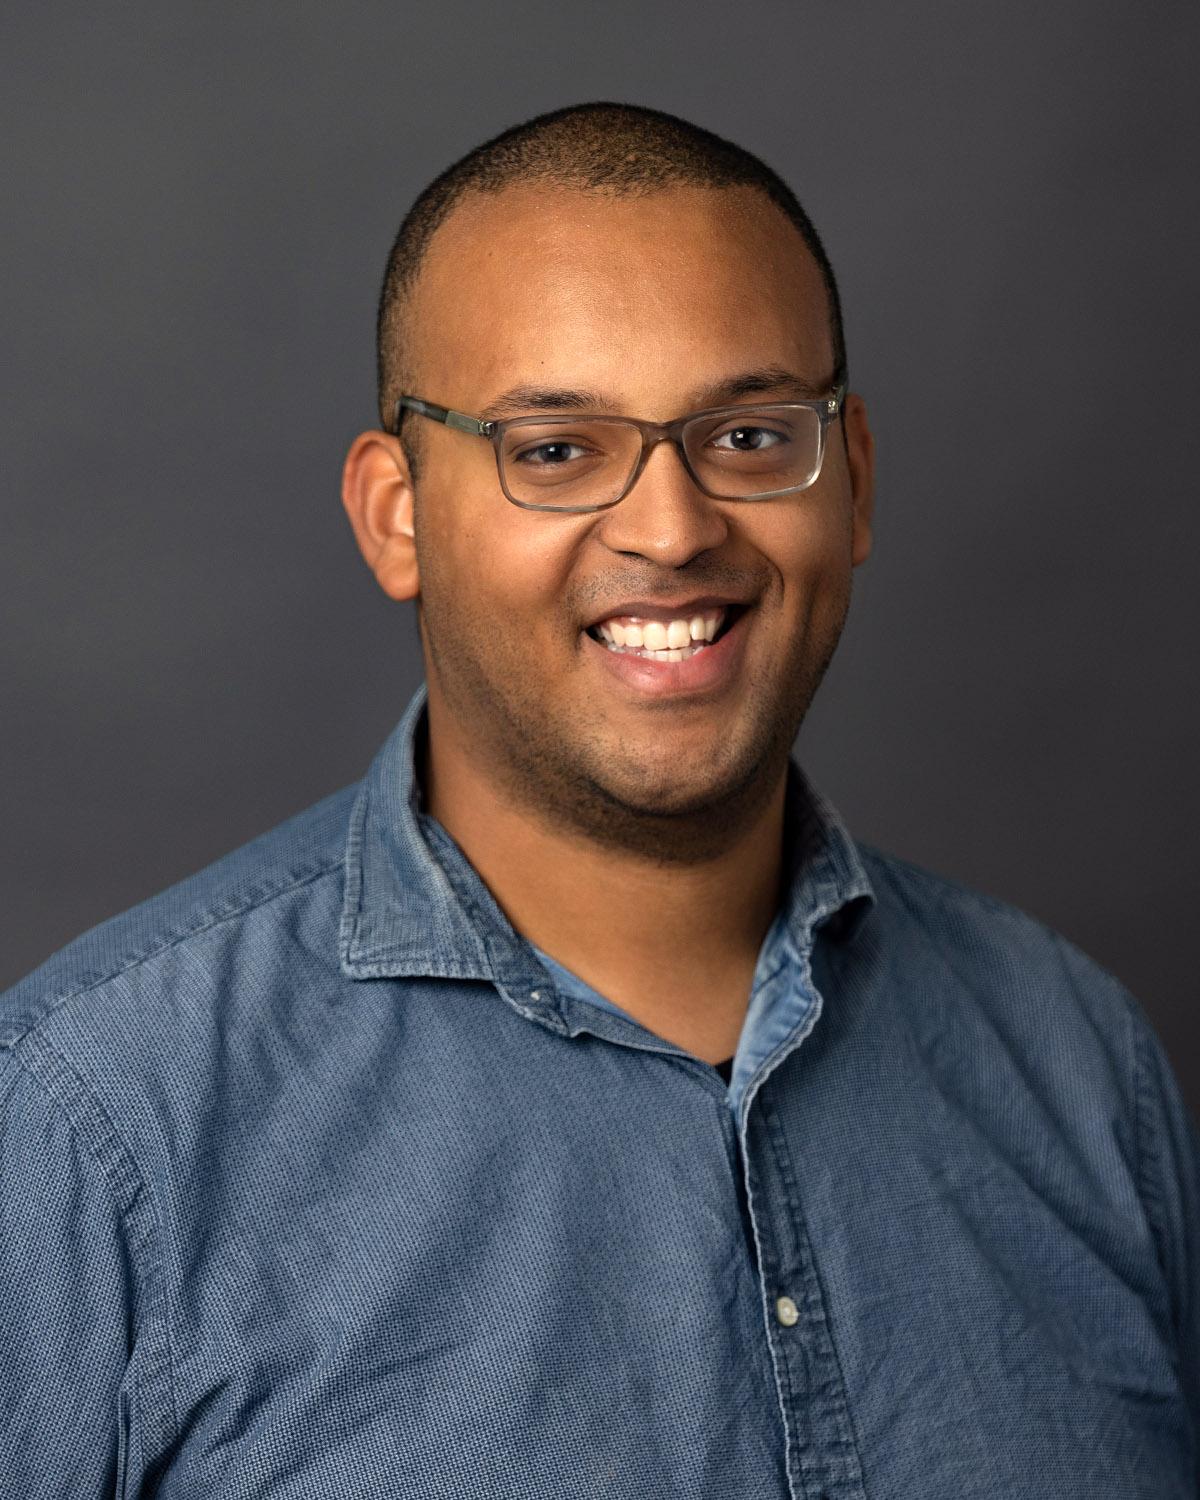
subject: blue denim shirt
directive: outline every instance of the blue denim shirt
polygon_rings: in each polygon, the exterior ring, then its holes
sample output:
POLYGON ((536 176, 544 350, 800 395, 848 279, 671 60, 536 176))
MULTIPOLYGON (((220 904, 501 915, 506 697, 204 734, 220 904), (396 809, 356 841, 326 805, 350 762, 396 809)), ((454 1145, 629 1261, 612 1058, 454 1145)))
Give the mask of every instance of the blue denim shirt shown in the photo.
MULTIPOLYGON (((762 1062, 803 1022, 813 1007, 812 989, 804 983, 804 966, 792 937, 790 924, 782 911, 772 924, 761 947, 746 1012, 734 1056, 726 1095, 731 1108, 736 1113, 762 1062)), ((549 955, 535 948, 533 952, 560 993, 631 1019, 627 1013, 549 955)), ((808 799, 817 818, 826 818, 832 831, 837 829, 837 817, 807 782, 797 775, 793 782, 793 797, 808 799)), ((863 895, 871 895, 864 873, 861 888, 863 895)))
POLYGON ((856 844, 797 773, 789 806, 790 887, 760 968, 729 1091, 713 1068, 551 977, 444 832, 421 812, 412 766, 420 696, 365 778, 192 879, 82 938, 0 999, 0 1496, 190 1500, 705 1498, 709 1500, 1033 1500, 1180 1500, 1196 1495, 1200 1323, 1198 1143, 1155 1037, 1121 987, 1065 941, 1018 912, 856 844))

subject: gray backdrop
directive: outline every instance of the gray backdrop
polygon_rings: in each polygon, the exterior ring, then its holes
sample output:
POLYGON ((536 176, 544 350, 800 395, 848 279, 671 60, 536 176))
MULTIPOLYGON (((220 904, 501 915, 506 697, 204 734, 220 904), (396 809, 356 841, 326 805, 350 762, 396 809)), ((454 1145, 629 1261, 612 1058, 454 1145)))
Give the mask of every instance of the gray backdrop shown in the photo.
POLYGON ((1098 957, 1140 995, 1200 1106, 1200 1024, 1195 1013, 1197 522, 1196 176, 1198 11, 1194 5, 1035 4, 657 4, 389 5, 343 0, 336 5, 7 5, 0 23, 4 302, 0 591, 0 984, 10 981, 78 931, 188 872, 361 773, 419 678, 412 614, 387 604, 360 563, 338 505, 339 464, 350 437, 373 419, 372 311, 383 260, 399 214, 428 177, 487 134, 540 110, 591 97, 631 99, 686 114, 760 152, 795 184, 825 237, 845 292, 853 383, 869 397, 880 449, 878 550, 860 576, 850 631, 800 744, 805 762, 862 837, 1028 908, 1098 957))

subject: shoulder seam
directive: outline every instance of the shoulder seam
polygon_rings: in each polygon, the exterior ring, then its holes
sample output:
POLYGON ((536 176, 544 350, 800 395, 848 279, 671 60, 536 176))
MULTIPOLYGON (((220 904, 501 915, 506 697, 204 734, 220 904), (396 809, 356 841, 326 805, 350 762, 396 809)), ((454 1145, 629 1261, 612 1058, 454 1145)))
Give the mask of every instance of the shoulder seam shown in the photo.
POLYGON ((178 1431, 172 1342, 165 1272, 160 1259, 161 1224, 154 1197, 130 1150, 93 1090, 70 1062, 42 1036, 27 1031, 20 1047, 9 1048, 14 1063, 62 1120, 87 1157, 96 1165, 128 1236, 128 1243, 142 1305, 136 1326, 152 1327, 156 1313, 161 1326, 160 1340, 151 1342, 157 1357, 150 1360, 146 1375, 152 1389, 157 1389, 164 1430, 155 1436, 155 1447, 167 1447, 178 1431))
POLYGON ((66 1004, 107 984, 161 956, 180 944, 262 908, 310 884, 314 884, 334 873, 342 866, 344 856, 340 856, 302 877, 296 878, 278 889, 217 914, 210 914, 207 919, 165 940, 146 951, 132 955, 125 961, 99 975, 88 975, 77 985, 58 995, 36 1014, 22 1030, 8 1035, 0 1035, 0 1050, 11 1050, 25 1039, 40 1032, 43 1026, 66 1004))
POLYGON ((898 867, 906 874, 921 880, 924 884, 997 914, 1030 923, 1055 937, 1060 935, 1040 918, 1012 902, 988 893, 950 876, 945 875, 897 855, 880 850, 868 844, 860 844, 859 848, 865 860, 882 867, 898 867))
POLYGON ((1127 998, 1126 1015, 1131 1035, 1132 1072, 1137 1186, 1150 1228, 1156 1255, 1165 1284, 1171 1286, 1170 1268, 1167 1264, 1165 1250, 1168 1240, 1162 1185, 1161 1146, 1154 1107, 1153 1068, 1149 1034, 1139 1023, 1140 1017, 1127 998))

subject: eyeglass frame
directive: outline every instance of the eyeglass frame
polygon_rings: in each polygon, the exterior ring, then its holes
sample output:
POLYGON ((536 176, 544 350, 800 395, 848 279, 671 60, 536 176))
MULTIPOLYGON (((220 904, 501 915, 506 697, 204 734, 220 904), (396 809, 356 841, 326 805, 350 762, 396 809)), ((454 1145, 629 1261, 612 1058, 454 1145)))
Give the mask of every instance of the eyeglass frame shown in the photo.
POLYGON ((551 413, 492 420, 474 416, 404 393, 395 402, 392 435, 399 436, 403 410, 409 410, 454 430, 488 439, 492 444, 500 486, 507 500, 521 509, 564 514, 594 513, 614 507, 628 495, 642 474, 652 449, 663 441, 671 442, 692 482, 709 498, 749 503, 803 491, 816 482, 823 466, 827 427, 840 415, 848 388, 844 380, 835 384, 830 395, 816 399, 786 402, 766 402, 709 408, 686 414, 666 423, 608 414, 551 413), (573 419, 619 423, 636 428, 642 437, 642 451, 623 490, 614 499, 597 504, 568 506, 537 503, 515 499, 506 483, 500 445, 505 431, 514 425, 535 422, 569 421, 573 419), (817 464, 813 475, 804 484, 743 496, 717 494, 705 486, 693 469, 682 440, 683 429, 697 420, 753 411, 762 407, 814 410, 819 420, 819 440, 817 464))

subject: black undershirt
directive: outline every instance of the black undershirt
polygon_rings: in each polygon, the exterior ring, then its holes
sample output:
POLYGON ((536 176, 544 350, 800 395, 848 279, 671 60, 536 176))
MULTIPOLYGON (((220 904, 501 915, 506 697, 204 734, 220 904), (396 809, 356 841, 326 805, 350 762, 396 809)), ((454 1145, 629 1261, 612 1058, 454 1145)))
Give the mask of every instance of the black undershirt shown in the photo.
POLYGON ((727 1085, 731 1081, 732 1057, 721 1062, 714 1064, 716 1069, 727 1085))

